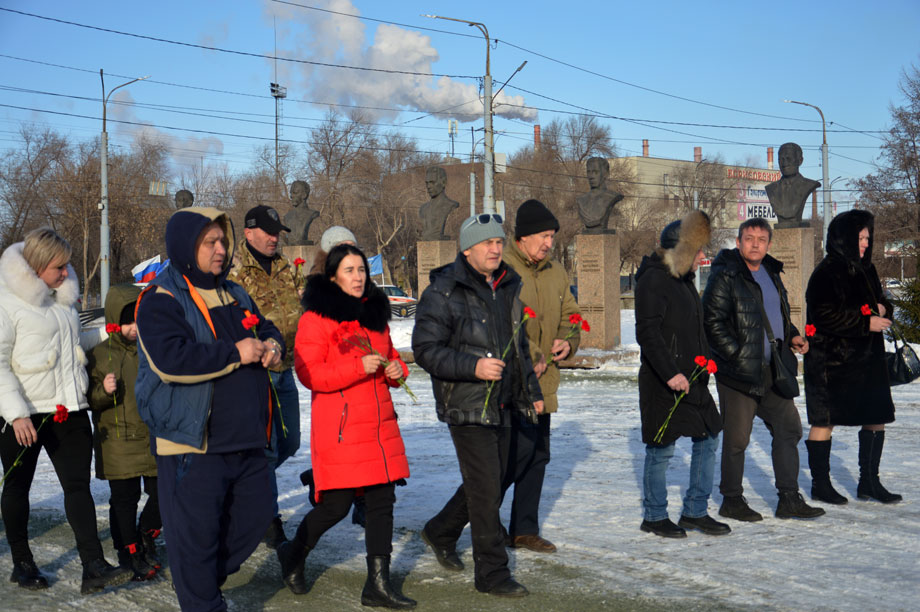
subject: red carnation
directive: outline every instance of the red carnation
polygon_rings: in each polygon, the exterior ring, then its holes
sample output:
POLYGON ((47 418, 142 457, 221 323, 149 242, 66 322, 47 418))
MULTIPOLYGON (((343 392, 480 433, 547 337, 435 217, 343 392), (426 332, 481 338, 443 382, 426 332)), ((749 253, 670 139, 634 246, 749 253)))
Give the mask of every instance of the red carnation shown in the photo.
POLYGON ((861 306, 860 310, 863 315, 868 316, 872 315, 873 311, 872 310, 868 304, 865 304, 861 306))
POLYGON ((529 307, 525 306, 523 310, 526 319, 527 318, 536 318, 536 313, 529 307))
POLYGON ((110 323, 105 325, 105 330, 107 334, 117 333, 121 331, 121 325, 110 323))
POLYGON ((717 372, 717 365, 715 361, 713 360, 708 360, 708 362, 706 366, 707 371, 709 374, 713 374, 717 372))
POLYGON ((293 261, 293 264, 297 267, 298 267, 306 263, 304 259, 299 257, 293 261))
POLYGON ((583 331, 588 332, 590 332, 590 326, 588 322, 589 321, 583 320, 581 323, 581 327, 583 331))
POLYGON ((816 328, 814 325, 810 324, 806 324, 805 329, 805 333, 806 337, 810 337, 814 336, 816 332, 816 328))
POLYGON ((697 366, 705 368, 707 365, 707 359, 705 356, 699 355, 695 357, 694 361, 697 366))
POLYGON ((57 423, 62 423, 66 421, 68 417, 68 409, 63 405, 56 405, 56 412, 53 417, 53 420, 57 423))
POLYGON ((260 321, 258 315, 254 314, 249 314, 243 318, 242 323, 244 329, 249 330, 258 325, 260 321))
POLYGON ((573 325, 575 325, 579 323, 583 320, 581 315, 577 313, 576 313, 569 315, 569 323, 573 325))

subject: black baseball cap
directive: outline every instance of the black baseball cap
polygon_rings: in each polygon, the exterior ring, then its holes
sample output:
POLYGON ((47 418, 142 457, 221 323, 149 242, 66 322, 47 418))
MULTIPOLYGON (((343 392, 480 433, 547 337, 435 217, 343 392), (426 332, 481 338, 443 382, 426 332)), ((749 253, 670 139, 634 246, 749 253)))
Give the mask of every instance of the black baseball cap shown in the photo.
POLYGON ((275 209, 265 205, 259 205, 249 210, 245 216, 244 228, 257 228, 261 229, 267 233, 273 235, 278 235, 282 231, 290 232, 290 229, 281 223, 278 213, 275 209))

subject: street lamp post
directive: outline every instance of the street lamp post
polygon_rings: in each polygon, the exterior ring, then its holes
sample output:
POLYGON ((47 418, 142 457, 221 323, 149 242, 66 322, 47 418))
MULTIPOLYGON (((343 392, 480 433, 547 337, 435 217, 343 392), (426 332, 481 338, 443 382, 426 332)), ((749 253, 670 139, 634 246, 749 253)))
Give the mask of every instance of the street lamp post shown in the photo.
POLYGON ((783 100, 787 103, 793 103, 810 107, 815 109, 821 117, 823 138, 822 143, 823 191, 824 208, 823 221, 823 235, 825 242, 832 214, 831 207, 831 185, 829 181, 828 152, 828 148, 826 136, 826 127, 825 118, 821 109, 817 106, 809 103, 791 100, 783 100))
POLYGON ((101 199, 98 207, 101 212, 100 231, 100 271, 101 301, 104 306, 110 283, 110 253, 108 205, 107 154, 108 140, 106 128, 106 107, 108 99, 114 91, 138 81, 149 78, 149 75, 131 80, 112 89, 107 95, 105 91, 103 69, 100 69, 100 77, 102 84, 103 103, 102 116, 101 151, 100 155, 101 161, 101 199))
POLYGON ((493 180, 494 162, 492 119, 492 78, 490 72, 490 40, 487 28, 483 23, 454 18, 435 15, 422 15, 429 18, 448 20, 467 24, 478 28, 485 38, 486 42, 486 69, 484 78, 483 97, 485 138, 484 147, 485 151, 484 160, 484 184, 483 211, 487 213, 495 213, 493 180))

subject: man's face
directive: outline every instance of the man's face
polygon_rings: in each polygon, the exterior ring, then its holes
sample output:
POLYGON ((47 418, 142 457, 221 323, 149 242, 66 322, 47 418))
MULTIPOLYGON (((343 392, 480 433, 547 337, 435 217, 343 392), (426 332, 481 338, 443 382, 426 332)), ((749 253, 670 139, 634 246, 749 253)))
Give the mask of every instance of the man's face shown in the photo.
POLYGON ((780 169, 783 177, 788 177, 796 175, 803 160, 800 151, 793 147, 781 147, 778 157, 780 169))
POLYGON ((446 186, 446 180, 441 176, 440 172, 428 172, 426 175, 426 187, 429 197, 434 198, 441 194, 444 190, 446 186))
POLYGON ((227 250, 224 244, 225 236, 223 229, 216 223, 210 223, 200 234, 196 242, 196 263, 202 272, 218 275, 222 272, 226 260, 227 250))
POLYGON ((546 258, 552 247, 556 230, 551 229, 542 232, 521 237, 518 241, 518 245, 531 262, 539 262, 546 258))
POLYGON ((736 244, 742 257, 749 266, 758 267, 767 253, 771 243, 769 232, 765 229, 757 227, 748 227, 743 230, 741 238, 736 240, 736 244))
POLYGON ((597 162, 588 162, 586 170, 589 186, 593 189, 603 186, 607 178, 608 173, 604 168, 602 164, 597 162))
POLYGON ((291 188, 291 199, 294 206, 297 206, 306 201, 309 196, 309 190, 302 182, 295 182, 291 188))
POLYGON ((272 257, 276 254, 279 238, 278 234, 270 234, 260 228, 244 228, 244 235, 249 245, 255 250, 265 256, 272 257))
POLYGON ((703 259, 706 257, 702 249, 700 249, 695 256, 693 263, 691 267, 691 271, 695 273, 699 268, 703 259))
POLYGON ((502 256, 504 239, 500 238, 491 238, 476 244, 463 252, 469 264, 478 272, 490 279, 492 274, 500 265, 502 256))
POLYGON ((189 192, 185 190, 182 190, 177 193, 175 198, 177 203, 178 208, 186 208, 192 206, 193 202, 193 198, 189 192))

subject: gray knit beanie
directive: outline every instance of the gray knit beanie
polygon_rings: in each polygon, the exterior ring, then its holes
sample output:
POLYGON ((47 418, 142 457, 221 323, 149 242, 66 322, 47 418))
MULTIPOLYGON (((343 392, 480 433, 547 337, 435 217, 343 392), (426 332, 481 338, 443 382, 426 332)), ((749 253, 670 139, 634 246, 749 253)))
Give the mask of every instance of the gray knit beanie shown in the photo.
POLYGON ((483 241, 494 238, 505 238, 505 233, 502 226, 503 220, 501 216, 497 214, 493 214, 483 213, 484 214, 475 215, 465 220, 461 225, 459 243, 459 250, 462 252, 483 241))
POLYGON ((322 235, 320 245, 324 252, 329 253, 333 247, 347 241, 357 244, 356 238, 352 232, 343 226, 330 226, 322 235))

